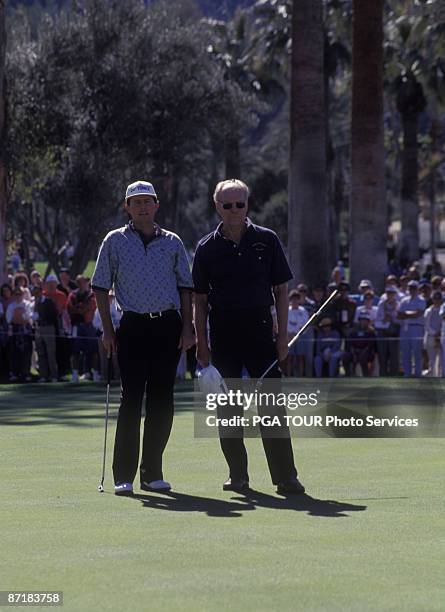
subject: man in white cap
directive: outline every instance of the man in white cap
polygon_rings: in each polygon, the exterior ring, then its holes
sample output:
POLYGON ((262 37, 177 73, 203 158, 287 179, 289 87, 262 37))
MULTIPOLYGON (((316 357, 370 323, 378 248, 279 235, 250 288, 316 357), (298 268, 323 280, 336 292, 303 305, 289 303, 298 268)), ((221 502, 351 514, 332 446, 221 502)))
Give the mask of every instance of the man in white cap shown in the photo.
POLYGON ((187 350, 194 342, 191 313, 191 301, 192 281, 188 259, 183 243, 177 235, 160 227, 154 220, 159 204, 153 184, 145 181, 137 181, 127 187, 124 208, 131 218, 128 224, 107 234, 100 248, 92 283, 103 327, 103 344, 108 355, 117 350, 122 386, 121 399, 116 432, 113 466, 116 495, 132 495, 133 481, 138 470, 141 405, 146 391, 146 409, 140 477, 141 489, 151 491, 170 491, 171 485, 163 479, 162 458, 171 430, 173 415, 173 392, 176 370, 181 350, 187 350), (108 292, 114 286, 117 303, 124 313, 116 331, 111 320, 108 292))

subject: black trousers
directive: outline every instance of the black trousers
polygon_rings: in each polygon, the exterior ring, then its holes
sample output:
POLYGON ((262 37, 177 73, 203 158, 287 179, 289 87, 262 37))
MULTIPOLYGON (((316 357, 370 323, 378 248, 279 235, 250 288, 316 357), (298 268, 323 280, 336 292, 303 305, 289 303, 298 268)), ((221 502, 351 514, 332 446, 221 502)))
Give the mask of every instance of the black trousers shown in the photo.
MULTIPOLYGON (((259 378, 276 358, 276 350, 273 338, 272 316, 269 308, 228 311, 211 310, 209 318, 212 362, 224 378, 241 378, 243 365, 252 378, 259 378)), ((289 430, 283 424, 280 428, 280 437, 270 437, 270 428, 260 427, 263 445, 273 484, 287 481, 297 476, 289 430)), ((237 429, 236 437, 220 437, 221 448, 228 464, 230 477, 236 481, 249 480, 247 452, 244 444, 242 427, 237 429)), ((277 365, 268 373, 267 378, 281 378, 281 373, 277 365)), ((221 417, 227 416, 221 413, 221 417)))
POLYGON ((144 393, 146 393, 146 413, 144 427, 142 457, 140 468, 140 479, 147 482, 163 479, 162 464, 162 455, 170 435, 174 413, 173 396, 176 370, 180 354, 178 346, 182 328, 181 315, 176 311, 169 311, 160 317, 155 318, 130 312, 124 313, 117 331, 117 354, 121 377, 121 400, 118 417, 113 458, 113 473, 115 482, 133 482, 137 472, 139 459, 141 409, 144 393))

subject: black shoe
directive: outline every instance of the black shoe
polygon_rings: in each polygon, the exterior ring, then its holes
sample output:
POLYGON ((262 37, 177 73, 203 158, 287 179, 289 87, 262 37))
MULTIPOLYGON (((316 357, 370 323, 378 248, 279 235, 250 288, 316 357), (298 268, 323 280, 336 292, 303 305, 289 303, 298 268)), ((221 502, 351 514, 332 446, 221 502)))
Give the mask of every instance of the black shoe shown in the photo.
POLYGON ((159 492, 163 493, 171 491, 171 484, 163 480, 156 480, 148 483, 144 481, 141 481, 140 488, 145 491, 152 492, 159 492))
POLYGON ((299 481, 297 477, 288 481, 281 483, 277 484, 277 493, 282 495, 291 494, 301 494, 305 493, 305 488, 299 481))
POLYGON ((246 481, 234 481, 233 482, 231 478, 229 478, 224 482, 223 486, 223 490, 226 491, 244 492, 249 490, 249 481, 245 480, 246 481))

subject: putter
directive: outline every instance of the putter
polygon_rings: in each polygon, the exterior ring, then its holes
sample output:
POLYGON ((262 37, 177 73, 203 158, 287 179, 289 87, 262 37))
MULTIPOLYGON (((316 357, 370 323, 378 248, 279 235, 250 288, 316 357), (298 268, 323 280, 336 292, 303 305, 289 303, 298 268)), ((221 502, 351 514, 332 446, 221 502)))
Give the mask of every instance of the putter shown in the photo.
POLYGON ((105 474, 106 451, 107 437, 108 418, 109 412, 109 396, 111 379, 112 365, 112 357, 111 352, 107 360, 107 380, 106 401, 105 424, 104 443, 103 456, 102 473, 100 485, 98 487, 98 491, 102 493, 104 492, 104 486, 103 486, 105 474))
MULTIPOLYGON (((325 301, 320 307, 308 320, 292 339, 290 341, 288 344, 289 349, 298 339, 310 325, 314 319, 316 319, 324 309, 337 295, 340 292, 336 289, 325 301)), ((261 386, 263 379, 278 362, 278 359, 274 359, 276 360, 269 366, 258 380, 256 386, 257 388, 261 386)))

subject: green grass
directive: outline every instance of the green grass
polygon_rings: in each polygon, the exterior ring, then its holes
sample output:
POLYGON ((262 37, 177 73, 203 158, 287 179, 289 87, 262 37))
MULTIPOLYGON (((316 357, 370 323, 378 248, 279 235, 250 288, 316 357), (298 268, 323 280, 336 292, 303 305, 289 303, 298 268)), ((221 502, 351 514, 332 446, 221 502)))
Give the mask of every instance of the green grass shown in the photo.
MULTIPOLYGON (((101 469, 105 391, 102 385, 6 386, 0 390, 1 531, 2 563, 0 590, 63 590, 65 611, 137 610, 305 610, 410 610, 415 611, 443 609, 443 469, 445 445, 443 439, 359 439, 309 438, 293 441, 298 467, 309 496, 287 500, 276 496, 269 480, 260 440, 248 439, 251 485, 259 492, 251 499, 220 490, 227 470, 216 439, 194 439, 187 383, 178 387, 178 409, 173 433, 165 455, 165 475, 174 485, 174 495, 139 494, 133 498, 117 498, 113 495, 109 452, 104 495, 97 492, 101 469)), ((113 387, 109 448, 111 452, 119 390, 113 387)))
MULTIPOLYGON (((87 265, 83 273, 85 276, 91 278, 94 271, 95 263, 95 261, 91 260, 90 260, 87 265)), ((47 262, 36 262, 35 264, 35 268, 42 276, 46 273, 47 262)))

